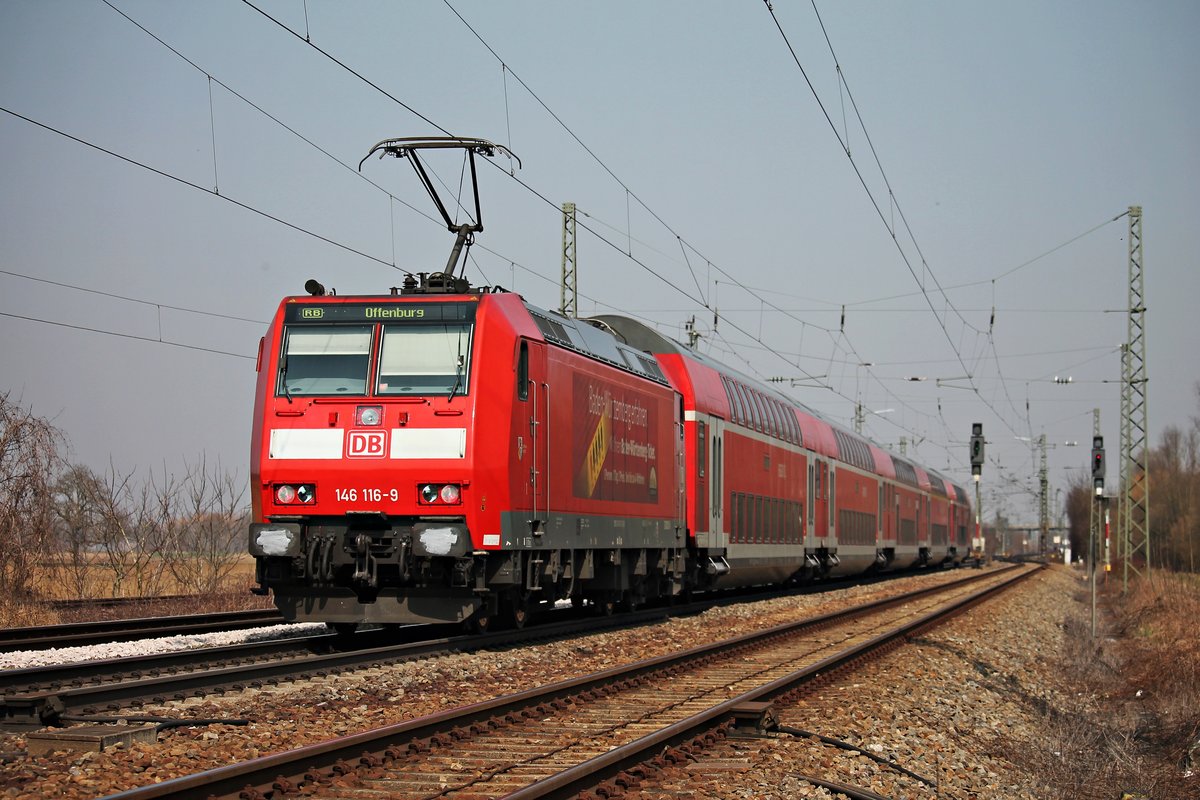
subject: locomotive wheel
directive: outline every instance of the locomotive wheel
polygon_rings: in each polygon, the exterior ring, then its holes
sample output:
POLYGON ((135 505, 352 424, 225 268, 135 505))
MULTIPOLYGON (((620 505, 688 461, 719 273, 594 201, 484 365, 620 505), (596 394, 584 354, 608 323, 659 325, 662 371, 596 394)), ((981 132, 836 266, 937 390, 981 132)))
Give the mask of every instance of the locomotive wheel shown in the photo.
POLYGON ((341 639, 347 639, 353 636, 358 627, 357 623, 331 623, 330 625, 337 636, 341 639))
POLYGON ((616 602, 612 600, 601 600, 596 602, 596 608, 598 613, 602 616, 612 616, 616 610, 616 602))
POLYGON ((491 622, 491 617, 484 612, 478 612, 462 624, 469 633, 476 633, 480 634, 485 633, 489 630, 491 622))
POLYGON ((646 582, 644 578, 640 577, 636 577, 632 579, 630 588, 622 591, 620 600, 619 609, 622 613, 626 613, 634 611, 646 603, 647 599, 646 582))
POLYGON ((531 604, 529 594, 515 591, 503 600, 504 616, 514 629, 523 629, 528 621, 531 604))
POLYGON ((622 593, 622 597, 619 605, 619 609, 622 613, 626 613, 634 611, 639 607, 640 603, 637 594, 631 590, 627 590, 622 593))

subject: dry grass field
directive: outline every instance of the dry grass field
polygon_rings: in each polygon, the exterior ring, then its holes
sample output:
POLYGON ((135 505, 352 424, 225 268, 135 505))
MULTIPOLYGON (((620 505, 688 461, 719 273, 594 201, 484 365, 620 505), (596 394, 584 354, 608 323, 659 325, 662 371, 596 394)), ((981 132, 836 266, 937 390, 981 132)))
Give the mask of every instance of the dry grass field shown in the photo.
POLYGON ((200 596, 178 579, 161 559, 150 559, 120 574, 97 555, 87 563, 75 564, 67 556, 59 555, 38 563, 33 583, 34 595, 24 598, 0 597, 0 624, 10 627, 53 624, 90 620, 118 614, 125 616, 141 616, 148 610, 149 604, 110 608, 100 605, 78 609, 58 609, 52 601, 177 596, 186 597, 173 603, 155 603, 154 614, 192 613, 272 606, 270 600, 252 595, 248 592, 254 584, 254 561, 250 555, 238 555, 215 590, 200 596))
MULTIPOLYGON (((53 600, 84 599, 104 599, 116 597, 143 597, 147 592, 139 591, 139 587, 156 587, 153 593, 160 595, 188 594, 189 592, 172 573, 167 564, 160 559, 151 559, 134 573, 118 577, 115 570, 97 555, 78 571, 66 556, 60 555, 40 563, 35 587, 41 598, 53 600)), ((254 583, 254 558, 247 554, 240 554, 233 561, 225 583, 249 586, 254 583)))
POLYGON ((1009 756, 1065 798, 1122 798, 1114 787, 1139 787, 1141 794, 1123 795, 1130 800, 1180 800, 1195 798, 1196 775, 1200 774, 1200 637, 1196 622, 1200 617, 1200 577, 1157 571, 1150 581, 1132 581, 1127 594, 1121 592, 1121 581, 1112 578, 1099 584, 1097 636, 1091 637, 1090 590, 1083 581, 1074 599, 1082 613, 1068 615, 1064 623, 1064 646, 1058 670, 1078 702, 1070 712, 1048 710, 1044 724, 1049 740, 1057 743, 1068 760, 1037 758, 1036 750, 1014 750, 1009 756))

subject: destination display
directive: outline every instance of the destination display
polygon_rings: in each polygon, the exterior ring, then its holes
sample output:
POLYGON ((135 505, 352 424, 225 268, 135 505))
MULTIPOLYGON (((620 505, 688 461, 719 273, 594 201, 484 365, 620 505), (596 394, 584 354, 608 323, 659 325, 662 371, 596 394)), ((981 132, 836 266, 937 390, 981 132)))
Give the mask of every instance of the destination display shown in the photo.
POLYGON ((474 320, 477 303, 415 303, 407 301, 401 302, 351 303, 322 304, 297 302, 286 306, 285 321, 291 323, 433 322, 465 322, 474 320))

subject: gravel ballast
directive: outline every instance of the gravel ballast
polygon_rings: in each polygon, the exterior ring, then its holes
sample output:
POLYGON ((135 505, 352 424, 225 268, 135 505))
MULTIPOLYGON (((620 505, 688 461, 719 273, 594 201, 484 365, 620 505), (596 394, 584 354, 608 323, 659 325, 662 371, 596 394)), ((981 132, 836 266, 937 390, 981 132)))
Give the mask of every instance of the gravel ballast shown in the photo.
MULTIPOLYGON (((86 754, 64 751, 29 757, 23 736, 7 736, 1 741, 0 792, 10 798, 90 798, 284 750, 477 701, 897 593, 902 588, 963 577, 960 571, 932 573, 896 582, 736 605, 654 625, 503 651, 460 654, 282 686, 142 709, 138 714, 193 718, 249 718, 247 726, 214 725, 163 731, 157 743, 86 754)), ((1051 796, 1009 756, 1024 747, 1055 749, 1042 726, 1046 708, 1081 702, 1062 681, 1056 658, 1063 651, 1064 617, 1074 611, 1075 574, 1061 567, 1046 570, 1001 597, 988 602, 798 704, 777 710, 782 724, 850 742, 938 782, 941 797, 1038 798, 1051 796)), ((832 797, 800 778, 803 774, 866 787, 891 798, 935 797, 931 788, 866 758, 788 735, 731 741, 718 770, 705 770, 703 760, 686 771, 686 790, 694 797, 832 797)), ((646 796, 679 796, 685 789, 667 774, 658 790, 648 785, 646 796)))

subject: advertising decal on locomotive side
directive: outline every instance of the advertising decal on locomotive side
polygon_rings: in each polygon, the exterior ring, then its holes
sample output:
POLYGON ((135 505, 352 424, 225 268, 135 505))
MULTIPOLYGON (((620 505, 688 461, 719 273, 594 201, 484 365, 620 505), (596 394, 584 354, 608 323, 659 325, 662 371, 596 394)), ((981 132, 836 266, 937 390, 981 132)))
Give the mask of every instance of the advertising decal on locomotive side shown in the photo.
POLYGON ((658 433, 658 414, 654 399, 643 393, 581 373, 575 373, 573 380, 575 403, 581 422, 576 431, 573 447, 574 460, 577 466, 574 483, 574 495, 581 498, 653 503, 658 501, 658 453, 656 444, 658 433))

